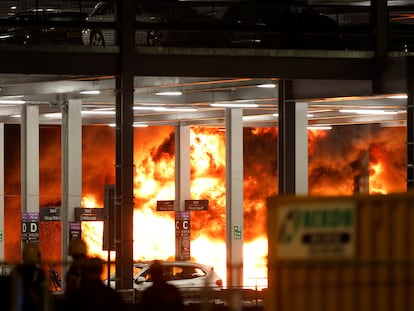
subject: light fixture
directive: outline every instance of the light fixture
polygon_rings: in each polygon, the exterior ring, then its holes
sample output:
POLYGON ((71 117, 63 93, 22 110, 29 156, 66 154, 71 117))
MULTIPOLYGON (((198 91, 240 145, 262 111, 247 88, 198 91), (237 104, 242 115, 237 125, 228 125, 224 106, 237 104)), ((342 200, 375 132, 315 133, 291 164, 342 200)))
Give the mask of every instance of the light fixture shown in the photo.
POLYGON ((274 120, 271 115, 267 114, 268 115, 254 115, 244 116, 243 115, 242 120, 246 122, 261 121, 265 121, 269 120, 270 121, 274 120))
POLYGON ((81 114, 84 115, 115 115, 116 113, 115 111, 101 110, 84 110, 86 111, 81 111, 81 114))
POLYGON ((197 111, 197 109, 192 107, 164 107, 166 108, 162 111, 175 112, 190 112, 197 111))
POLYGON ((80 91, 80 94, 87 95, 96 95, 100 94, 100 91, 98 90, 83 90, 85 91, 80 91))
POLYGON ((274 88, 277 86, 274 84, 270 84, 271 83, 267 84, 262 84, 256 86, 259 88, 274 88))
MULTIPOLYGON (((314 117, 314 114, 309 114, 311 113, 307 114, 307 117, 310 118, 314 117)), ((273 117, 277 117, 280 115, 277 113, 272 114, 273 117)))
POLYGON ((259 106, 255 101, 251 100, 237 100, 233 101, 227 101, 210 103, 211 108, 212 107, 231 108, 255 108, 259 106))
POLYGON ((307 129, 310 130, 331 130, 332 128, 332 126, 324 125, 322 126, 308 126, 307 129))
POLYGON ((407 99, 408 97, 408 95, 406 94, 397 94, 399 95, 395 95, 387 96, 388 99, 407 99))
POLYGON ((395 111, 388 111, 376 109, 340 109, 339 112, 343 113, 347 113, 366 114, 372 114, 376 115, 385 114, 396 114, 399 112, 395 111))
POLYGON ((133 110, 137 110, 152 111, 165 111, 166 109, 165 107, 159 106, 135 106, 134 105, 133 110))
MULTIPOLYGON (((142 122, 134 122, 133 125, 133 127, 148 127, 148 123, 142 122)), ((114 123, 109 123, 108 126, 111 127, 116 127, 116 124, 114 123)))
POLYGON ((133 127, 148 127, 148 123, 142 122, 134 122, 133 125, 133 127))
POLYGON ((164 96, 178 96, 182 95, 182 92, 178 91, 166 91, 164 92, 159 92, 155 93, 155 95, 164 96))
POLYGON ((27 101, 21 100, 5 99, 1 99, 0 102, 0 104, 25 104, 26 102, 27 101))
POLYGON ((47 113, 43 115, 44 117, 52 119, 61 119, 62 117, 62 113, 60 112, 56 112, 54 113, 47 113))

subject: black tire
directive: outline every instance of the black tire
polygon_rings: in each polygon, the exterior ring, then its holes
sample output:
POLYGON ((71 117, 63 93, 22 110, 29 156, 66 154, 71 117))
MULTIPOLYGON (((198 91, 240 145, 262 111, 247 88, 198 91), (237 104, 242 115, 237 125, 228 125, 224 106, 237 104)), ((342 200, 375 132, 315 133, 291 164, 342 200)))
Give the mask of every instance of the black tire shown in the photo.
POLYGON ((90 45, 97 46, 105 46, 105 41, 103 36, 101 32, 96 30, 95 30, 91 32, 90 41, 90 45))

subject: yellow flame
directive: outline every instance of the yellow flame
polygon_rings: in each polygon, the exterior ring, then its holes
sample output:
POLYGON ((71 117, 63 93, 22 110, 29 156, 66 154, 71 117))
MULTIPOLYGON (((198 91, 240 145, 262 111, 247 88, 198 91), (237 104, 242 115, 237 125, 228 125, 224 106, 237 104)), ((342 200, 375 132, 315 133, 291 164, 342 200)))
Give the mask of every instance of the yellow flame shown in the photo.
POLYGON ((384 189, 383 184, 379 181, 381 181, 381 176, 384 171, 384 170, 383 166, 381 162, 377 162, 376 164, 370 163, 370 168, 369 189, 369 193, 372 194, 386 194, 388 193, 386 189, 384 189))

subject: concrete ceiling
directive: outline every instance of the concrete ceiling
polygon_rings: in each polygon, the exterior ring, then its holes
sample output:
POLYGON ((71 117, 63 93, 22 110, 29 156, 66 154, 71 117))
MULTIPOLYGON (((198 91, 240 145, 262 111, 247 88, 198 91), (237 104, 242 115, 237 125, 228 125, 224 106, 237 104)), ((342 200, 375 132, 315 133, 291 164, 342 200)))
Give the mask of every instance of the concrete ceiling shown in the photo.
MULTIPOLYGON (((144 76, 137 76, 134 82, 135 122, 151 125, 170 125, 185 124, 223 126, 224 108, 211 107, 212 103, 255 103, 257 107, 244 109, 245 126, 273 126, 277 125, 278 86, 279 75, 262 75, 269 78, 258 78, 256 74, 232 75, 229 70, 230 77, 206 75, 210 77, 162 75, 144 76), (183 94, 179 96, 160 96, 155 94, 162 91, 179 91, 183 94), (270 83, 276 84, 274 88, 260 88, 256 86, 270 83)), ((0 100, 22 99, 28 104, 38 105, 40 109, 40 124, 61 124, 60 114, 62 103, 75 99, 82 99, 84 112, 94 111, 94 114, 84 114, 83 119, 84 124, 109 124, 115 122, 115 79, 113 75, 31 74, 29 70, 23 74, 15 73, 0 74, 0 100), (80 94, 81 91, 100 91, 100 94, 88 95, 80 94)), ((389 99, 388 95, 395 95, 402 92, 391 92, 373 96, 371 80, 348 79, 344 80, 322 79, 301 78, 293 80, 292 93, 292 100, 308 105, 310 125, 327 125, 373 123, 381 123, 385 125, 404 125, 406 121, 405 107, 406 99, 389 99), (385 110, 386 114, 372 114, 367 111, 361 115, 353 112, 343 113, 339 111, 344 108, 366 109, 368 108, 385 110)), ((11 123, 20 123, 21 104, 0 104, 0 122, 11 123)), ((360 1, 346 0, 339 1, 317 0, 309 0, 309 4, 361 4, 360 1)), ((411 4, 411 1, 387 1, 392 5, 400 5, 411 4)), ((6 1, 0 1, 0 5, 4 5, 6 1)))

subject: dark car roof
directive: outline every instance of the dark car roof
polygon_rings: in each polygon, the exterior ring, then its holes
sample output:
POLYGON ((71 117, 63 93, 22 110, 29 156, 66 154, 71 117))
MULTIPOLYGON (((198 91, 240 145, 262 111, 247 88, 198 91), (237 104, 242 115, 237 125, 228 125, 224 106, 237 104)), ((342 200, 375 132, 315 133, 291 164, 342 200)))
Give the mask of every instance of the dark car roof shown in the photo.
POLYGON ((35 19, 55 21, 83 21, 88 15, 84 12, 70 10, 48 9, 39 9, 37 10, 33 10, 21 11, 10 17, 12 19, 20 19, 24 17, 35 19))

